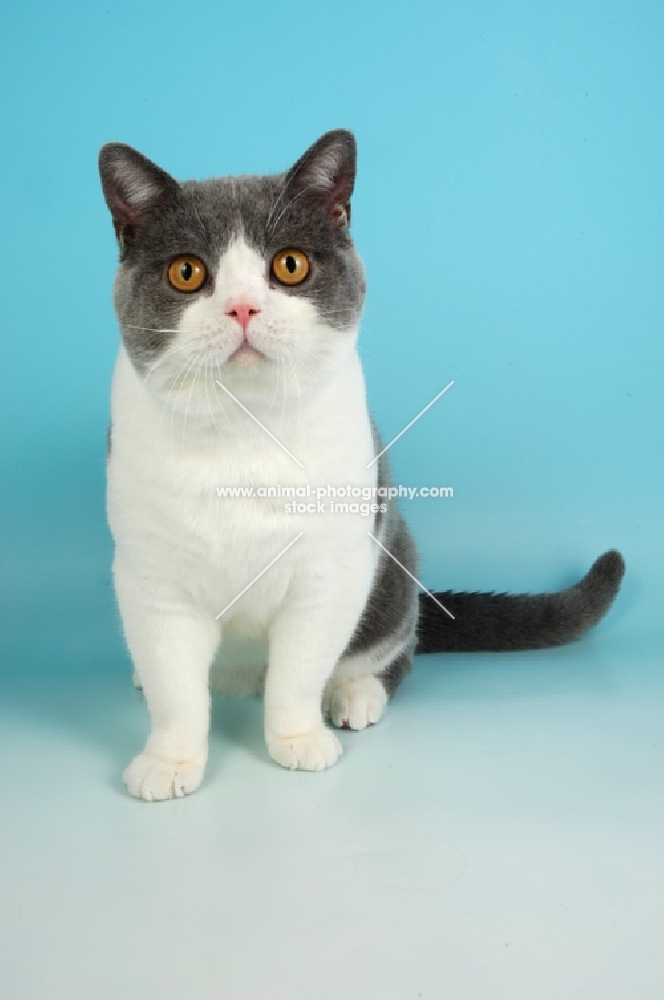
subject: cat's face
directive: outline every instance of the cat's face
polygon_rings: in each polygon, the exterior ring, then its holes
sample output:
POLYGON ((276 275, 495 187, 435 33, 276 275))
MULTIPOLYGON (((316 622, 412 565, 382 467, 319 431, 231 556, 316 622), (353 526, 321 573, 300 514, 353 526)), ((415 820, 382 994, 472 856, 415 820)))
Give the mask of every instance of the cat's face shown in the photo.
POLYGON ((325 134, 286 174, 262 177, 246 176, 179 183, 132 148, 115 143, 103 147, 99 159, 104 196, 112 214, 121 252, 115 291, 115 303, 125 347, 136 370, 150 392, 183 406, 205 409, 217 379, 246 398, 283 407, 290 399, 324 385, 354 346, 364 295, 364 272, 348 232, 355 167, 355 143, 351 134, 341 130, 325 134))

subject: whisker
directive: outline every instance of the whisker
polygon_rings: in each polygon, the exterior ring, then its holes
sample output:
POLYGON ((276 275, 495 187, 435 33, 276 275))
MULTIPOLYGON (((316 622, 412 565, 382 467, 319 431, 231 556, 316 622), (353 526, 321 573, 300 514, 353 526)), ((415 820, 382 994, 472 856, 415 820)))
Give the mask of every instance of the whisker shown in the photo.
MULTIPOLYGON (((193 392, 198 376, 200 369, 200 364, 197 364, 195 369, 193 382, 191 383, 184 416, 182 442, 185 446, 186 431, 189 408, 190 408, 191 400, 193 392)), ((199 362, 204 349, 202 347, 195 356, 197 361, 199 362)))
POLYGON ((157 360, 150 368, 145 376, 141 380, 142 384, 144 385, 157 368, 168 358, 182 350, 189 348, 190 344, 182 344, 170 348, 162 355, 157 360))
POLYGON ((281 386, 282 390, 282 406, 279 426, 282 427, 285 416, 287 390, 286 367, 285 357, 279 356, 280 363, 277 374, 278 382, 281 386))
MULTIPOLYGON (((141 390, 145 389, 149 378, 151 377, 159 366, 170 357, 176 353, 184 349, 189 345, 179 345, 168 349, 165 353, 158 358, 143 377, 139 377, 139 383, 141 390)), ((135 420, 139 405, 143 398, 142 391, 137 393, 130 420, 130 427, 129 431, 132 442, 135 429, 135 420)))
POLYGON ((278 396, 279 384, 279 373, 281 366, 281 357, 277 355, 277 377, 274 383, 274 390, 272 398, 272 407, 276 404, 278 396))
POLYGON ((370 351, 366 348, 358 344, 356 346, 358 350, 382 362, 384 359, 370 351))
POLYGON ((276 208, 284 194, 301 169, 301 167, 296 169, 292 168, 286 173, 280 193, 273 206, 266 222, 266 232, 269 230, 270 222, 276 208))
MULTIPOLYGON (((208 407, 215 429, 221 438, 222 432, 217 422, 216 412, 212 405, 209 392, 209 387, 208 372, 211 372, 210 357, 210 348, 208 349, 205 356, 205 368, 206 372, 205 383, 205 391, 208 407)), ((225 393, 223 399, 227 398, 225 393)))
POLYGON ((204 235, 207 240, 207 231, 202 221, 194 198, 192 196, 191 202, 194 212, 202 230, 204 235))
POLYGON ((290 175, 286 175, 278 195, 271 209, 265 224, 266 232, 269 232, 270 224, 275 211, 288 187, 291 178, 290 175))
POLYGON ((146 332, 163 333, 177 334, 183 332, 179 330, 164 328, 154 328, 143 326, 131 324, 121 324, 128 329, 135 329, 142 330, 146 332))
MULTIPOLYGON (((234 430, 236 430, 235 416, 237 408, 230 405, 230 401, 226 393, 221 390, 217 387, 217 379, 213 383, 213 390, 216 400, 218 401, 220 391, 222 394, 222 401, 221 410, 224 417, 234 430)), ((218 360, 215 365, 216 374, 219 381, 223 381, 225 375, 222 364, 218 360)))
MULTIPOLYGON (((166 396, 162 408, 162 416, 160 422, 160 429, 163 423, 163 419, 171 402, 171 452, 173 455, 173 442, 174 420, 177 402, 182 386, 175 392, 174 398, 170 400, 166 396)), ((180 368, 168 387, 169 392, 173 391, 181 377, 183 378, 183 384, 196 359, 195 355, 192 357, 188 358, 180 368)))
POLYGON ((309 191, 317 187, 315 184, 309 184, 289 201, 286 204, 268 231, 267 226, 266 227, 266 231, 271 235, 274 231, 280 220, 291 205, 309 191))
POLYGON ((299 429, 301 418, 301 394, 297 374, 290 355, 286 352, 285 357, 289 364, 295 384, 298 404, 298 410, 296 428, 299 429))

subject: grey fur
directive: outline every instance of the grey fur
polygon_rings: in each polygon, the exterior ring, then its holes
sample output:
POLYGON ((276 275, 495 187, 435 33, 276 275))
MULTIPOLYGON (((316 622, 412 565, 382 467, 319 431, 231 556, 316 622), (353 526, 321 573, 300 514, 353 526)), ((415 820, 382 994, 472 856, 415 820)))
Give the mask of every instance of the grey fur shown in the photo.
MULTIPOLYGON (((349 656, 381 648, 389 638, 395 650, 395 659, 377 674, 390 698, 399 683, 412 667, 416 638, 416 627, 418 615, 418 596, 416 583, 381 548, 377 568, 367 602, 344 655, 349 656)), ((387 513, 376 512, 373 529, 374 535, 393 556, 416 577, 419 570, 415 544, 398 507, 393 499, 387 499, 387 513)), ((377 484, 379 488, 392 485, 387 454, 382 454, 378 461, 377 484)), ((373 426, 375 454, 380 454, 383 446, 377 429, 373 426)))
POLYGON ((445 592, 434 595, 456 616, 451 620, 425 595, 421 596, 418 626, 418 652, 463 651, 508 651, 545 648, 567 643, 580 637, 601 620, 616 597, 625 568, 622 556, 616 550, 610 550, 598 558, 585 576, 571 587, 554 593, 513 595, 489 593, 463 593, 445 592))

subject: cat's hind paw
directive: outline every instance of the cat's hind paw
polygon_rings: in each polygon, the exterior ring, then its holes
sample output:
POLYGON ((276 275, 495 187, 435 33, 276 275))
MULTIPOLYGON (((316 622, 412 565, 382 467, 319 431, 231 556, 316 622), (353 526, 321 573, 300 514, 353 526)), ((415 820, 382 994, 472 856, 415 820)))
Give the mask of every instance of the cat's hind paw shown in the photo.
POLYGON ((337 684, 333 683, 326 698, 325 709, 333 724, 338 728, 348 728, 354 730, 361 730, 378 722, 382 715, 388 700, 386 691, 380 680, 372 674, 342 681, 337 684))
POLYGON ((170 761, 152 754, 143 752, 133 759, 123 773, 123 781, 131 795, 149 801, 161 801, 190 794, 198 788, 202 781, 204 768, 193 760, 177 761, 170 761))
POLYGON ((267 745, 270 756, 283 767, 293 770, 321 771, 332 766, 343 752, 341 744, 337 737, 331 730, 321 726, 315 730, 298 736, 272 736, 267 738, 267 745))

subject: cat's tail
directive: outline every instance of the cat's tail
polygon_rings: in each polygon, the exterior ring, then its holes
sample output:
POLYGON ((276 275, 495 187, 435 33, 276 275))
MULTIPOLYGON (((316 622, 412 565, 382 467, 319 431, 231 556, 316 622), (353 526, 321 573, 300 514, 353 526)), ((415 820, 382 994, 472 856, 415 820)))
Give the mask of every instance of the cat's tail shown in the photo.
POLYGON ((609 608, 618 591, 625 567, 621 553, 611 549, 597 559, 585 577, 569 588, 553 593, 511 595, 502 593, 452 592, 437 592, 433 595, 455 618, 451 618, 425 593, 420 594, 416 653, 427 653, 450 651, 514 651, 549 647, 563 644, 578 638, 600 621, 609 608))

